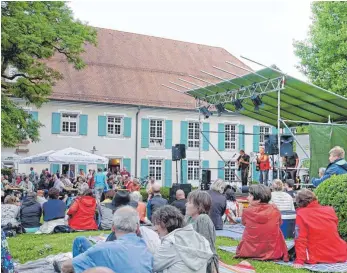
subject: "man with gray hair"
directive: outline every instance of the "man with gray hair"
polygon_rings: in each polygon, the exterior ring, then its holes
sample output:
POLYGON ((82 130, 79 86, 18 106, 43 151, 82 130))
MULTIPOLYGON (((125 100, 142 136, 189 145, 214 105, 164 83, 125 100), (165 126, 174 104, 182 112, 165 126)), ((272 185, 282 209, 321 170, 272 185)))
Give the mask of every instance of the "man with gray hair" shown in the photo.
POLYGON ((145 241, 136 235, 139 233, 139 217, 137 211, 133 208, 129 206, 124 206, 115 211, 113 219, 113 225, 112 229, 116 236, 117 240, 97 244, 93 246, 85 237, 78 237, 74 240, 73 247, 73 259, 65 262, 62 267, 62 272, 67 273, 74 272, 79 273, 94 267, 105 267, 117 272, 127 272, 148 273, 152 273, 153 256, 147 248, 145 241))
POLYGON ((347 163, 345 159, 344 160, 345 154, 345 152, 343 148, 339 146, 336 146, 330 150, 329 153, 330 154, 329 159, 330 163, 327 167, 324 174, 321 178, 313 178, 312 180, 312 184, 316 187, 321 183, 332 176, 332 175, 336 175, 347 174, 347 163))
POLYGON ((152 198, 148 201, 147 206, 147 216, 150 221, 152 216, 152 215, 154 212, 154 211, 163 206, 168 204, 168 200, 164 199, 161 195, 160 191, 161 187, 158 183, 154 183, 152 186, 152 194, 153 194, 152 198))

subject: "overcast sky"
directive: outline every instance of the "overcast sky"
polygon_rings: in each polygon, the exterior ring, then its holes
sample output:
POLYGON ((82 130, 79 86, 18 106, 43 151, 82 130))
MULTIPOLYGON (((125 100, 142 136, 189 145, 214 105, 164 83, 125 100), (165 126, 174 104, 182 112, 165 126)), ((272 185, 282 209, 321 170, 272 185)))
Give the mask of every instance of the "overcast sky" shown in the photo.
MULTIPOLYGON (((266 65, 276 64, 281 70, 295 77, 305 79, 295 67, 298 60, 294 55, 292 43, 293 39, 300 40, 306 38, 311 20, 310 1, 278 1, 268 1, 204 0, 165 0, 149 1, 145 0, 107 1, 74 1, 69 4, 76 17, 92 26, 112 29, 161 37, 190 42, 222 47, 237 57, 241 55, 257 61, 266 65)), ((251 63, 245 62, 255 69, 262 68, 251 63)))

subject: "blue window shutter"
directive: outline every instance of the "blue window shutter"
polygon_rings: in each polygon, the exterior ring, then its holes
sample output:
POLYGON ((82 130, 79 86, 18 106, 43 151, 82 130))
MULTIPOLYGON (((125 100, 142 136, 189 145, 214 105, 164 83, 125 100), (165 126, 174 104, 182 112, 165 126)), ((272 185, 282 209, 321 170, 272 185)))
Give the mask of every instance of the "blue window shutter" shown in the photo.
POLYGON ((181 144, 185 144, 187 149, 188 147, 188 122, 186 121, 181 121, 181 131, 180 142, 181 144))
POLYGON ((129 117, 124 117, 124 134, 123 132, 124 137, 131 137, 131 133, 132 119, 129 117))
POLYGON ((144 119, 144 117, 141 121, 141 147, 144 148, 148 148, 149 146, 149 119, 144 119))
POLYGON ((85 165, 78 165, 78 168, 77 173, 79 173, 80 169, 83 169, 84 173, 87 174, 87 166, 85 165))
POLYGON ((98 116, 98 136, 106 136, 106 116, 98 116))
POLYGON ((289 129, 285 127, 284 130, 284 134, 289 135, 291 135, 291 131, 289 129))
POLYGON ((209 140, 210 140, 210 124, 208 123, 203 123, 203 131, 205 132, 201 133, 205 136, 201 136, 203 141, 203 151, 208 151, 209 149, 209 142, 207 140, 209 140), (206 141, 206 137, 207 139, 206 141))
POLYGON ((256 171, 256 164, 254 161, 252 164, 252 181, 256 181, 259 182, 259 173, 260 172, 256 171))
POLYGON ((149 174, 149 163, 148 159, 141 159, 141 178, 144 178, 148 176, 149 174))
POLYGON ((220 151, 224 151, 225 149, 225 124, 223 123, 219 123, 218 126, 218 150, 220 151))
POLYGON ((131 159, 129 158, 123 158, 123 168, 124 166, 131 175, 131 159))
POLYGON ((50 167, 51 174, 55 174, 58 170, 60 174, 60 164, 51 164, 50 167))
POLYGON ((173 124, 172 120, 165 120, 165 149, 171 149, 172 147, 173 128, 172 125, 173 124))
POLYGON ((209 167, 209 161, 207 160, 203 160, 202 163, 202 168, 204 169, 208 169, 209 167))
POLYGON ((52 124, 51 133, 54 134, 60 134, 61 120, 61 115, 62 114, 53 112, 52 115, 52 124))
POLYGON ((239 135, 238 133, 239 141, 239 150, 245 150, 245 126, 241 124, 239 124, 238 127, 238 131, 239 135))
POLYGON ((105 170, 103 169, 107 167, 107 164, 97 164, 97 169, 101 168, 102 170, 103 171, 105 170))
POLYGON ((278 132, 277 128, 276 127, 272 127, 271 134, 277 134, 278 132))
POLYGON ((259 133, 260 135, 260 127, 256 125, 254 125, 253 128, 253 152, 259 152, 259 147, 260 137, 259 133))
POLYGON ((165 177, 164 186, 167 187, 171 187, 172 183, 172 160, 165 160, 165 177))
POLYGON ((88 127, 88 115, 80 115, 79 118, 79 134, 82 135, 87 135, 88 127))
POLYGON ((38 121, 38 112, 36 111, 32 111, 30 112, 31 118, 32 120, 37 121, 38 121))
POLYGON ((224 168, 225 166, 224 161, 218 161, 218 177, 219 179, 223 179, 224 181, 225 177, 225 172, 224 168))
POLYGON ((181 169, 183 178, 183 184, 186 184, 188 181, 188 161, 186 160, 182 160, 182 171, 181 169))

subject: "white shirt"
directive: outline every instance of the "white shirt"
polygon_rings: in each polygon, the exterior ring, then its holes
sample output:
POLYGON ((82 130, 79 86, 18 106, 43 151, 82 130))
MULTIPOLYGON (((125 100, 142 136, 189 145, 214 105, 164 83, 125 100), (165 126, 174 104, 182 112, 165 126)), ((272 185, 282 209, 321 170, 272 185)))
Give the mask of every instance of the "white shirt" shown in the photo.
POLYGON ((271 198, 270 203, 272 203, 276 205, 280 211, 295 211, 294 202, 293 204, 293 199, 288 193, 279 191, 276 191, 271 193, 271 198))

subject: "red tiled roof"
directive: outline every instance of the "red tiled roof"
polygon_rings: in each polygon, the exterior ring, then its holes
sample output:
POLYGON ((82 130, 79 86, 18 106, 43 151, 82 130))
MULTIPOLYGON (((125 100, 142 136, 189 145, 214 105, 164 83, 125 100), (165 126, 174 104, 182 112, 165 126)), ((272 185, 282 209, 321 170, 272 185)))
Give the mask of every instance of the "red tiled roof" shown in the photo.
POLYGON ((205 87, 206 83, 187 77, 193 75, 212 82, 220 81, 199 71, 204 70, 221 77, 231 79, 230 75, 212 68, 213 65, 220 67, 239 75, 243 75, 246 71, 230 66, 224 62, 228 60, 241 66, 249 68, 243 63, 228 52, 221 48, 149 36, 106 29, 97 28, 98 46, 86 45, 86 51, 81 55, 87 66, 78 72, 60 55, 55 56, 48 61, 49 66, 61 72, 64 78, 54 86, 51 98, 62 100, 85 101, 140 105, 162 107, 191 109, 195 108, 195 100, 187 95, 181 94, 160 85, 165 84, 184 91, 184 89, 170 84, 169 80, 191 88, 195 88, 177 79, 182 78, 205 87))

